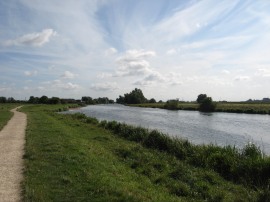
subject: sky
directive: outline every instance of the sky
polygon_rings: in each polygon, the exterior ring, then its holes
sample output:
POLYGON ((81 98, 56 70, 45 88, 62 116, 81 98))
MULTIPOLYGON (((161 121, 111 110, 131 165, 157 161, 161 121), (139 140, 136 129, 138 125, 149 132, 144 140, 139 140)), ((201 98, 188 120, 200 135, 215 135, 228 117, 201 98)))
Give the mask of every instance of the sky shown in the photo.
POLYGON ((158 100, 178 99, 186 101, 196 100, 197 96, 202 93, 212 97, 216 101, 240 101, 250 99, 261 99, 270 95, 270 0, 188 0, 58 0, 9 0, 0 2, 0 96, 11 97, 23 100, 28 100, 30 96, 40 96, 45 95, 49 97, 74 98, 79 99, 83 96, 116 98, 137 88, 142 90, 146 98, 154 98, 158 100))

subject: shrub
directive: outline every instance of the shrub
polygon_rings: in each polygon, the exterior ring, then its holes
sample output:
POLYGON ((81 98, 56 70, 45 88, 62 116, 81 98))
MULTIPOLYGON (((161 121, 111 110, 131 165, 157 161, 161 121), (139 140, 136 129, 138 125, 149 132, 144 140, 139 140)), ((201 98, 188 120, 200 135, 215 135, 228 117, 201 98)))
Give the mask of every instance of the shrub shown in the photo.
POLYGON ((243 149, 242 152, 242 156, 246 158, 256 159, 261 158, 262 158, 262 153, 259 147, 258 147, 254 144, 252 143, 247 144, 243 149))
POLYGON ((211 112, 215 111, 216 106, 213 102, 211 97, 206 97, 205 99, 201 101, 199 108, 200 111, 207 112, 211 112))
POLYGON ((169 151, 169 148, 171 144, 172 140, 172 139, 156 130, 154 130, 150 132, 150 133, 147 137, 143 143, 144 145, 148 147, 157 149, 161 151, 169 151))
POLYGON ((165 105, 164 106, 165 109, 168 109, 173 110, 178 109, 178 105, 179 101, 178 99, 174 100, 171 100, 167 101, 165 105))
POLYGON ((99 123, 98 119, 92 117, 88 117, 87 119, 86 117, 86 123, 88 123, 96 125, 99 123))

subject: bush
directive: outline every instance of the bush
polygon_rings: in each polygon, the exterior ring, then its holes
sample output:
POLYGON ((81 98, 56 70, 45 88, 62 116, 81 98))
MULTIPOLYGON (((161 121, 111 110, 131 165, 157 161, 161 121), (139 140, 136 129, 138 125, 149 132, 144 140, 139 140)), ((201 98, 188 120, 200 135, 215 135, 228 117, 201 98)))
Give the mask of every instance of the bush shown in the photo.
POLYGON ((201 101, 199 108, 200 111, 205 112, 211 112, 215 111, 216 106, 213 102, 211 97, 206 97, 205 99, 201 101))
POLYGON ((165 109, 175 110, 178 109, 178 105, 179 101, 177 99, 175 100, 171 100, 167 101, 165 105, 164 106, 165 109))

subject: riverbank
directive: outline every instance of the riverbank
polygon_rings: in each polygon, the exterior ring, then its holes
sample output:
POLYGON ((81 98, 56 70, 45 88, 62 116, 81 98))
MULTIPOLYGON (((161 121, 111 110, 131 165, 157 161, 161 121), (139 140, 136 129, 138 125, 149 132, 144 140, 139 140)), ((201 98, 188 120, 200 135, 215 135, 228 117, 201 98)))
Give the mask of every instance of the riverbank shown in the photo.
MULTIPOLYGON (((245 103, 225 102, 218 102, 217 101, 216 106, 215 112, 239 113, 254 114, 269 114, 270 116, 270 103, 245 103)), ((199 104, 191 102, 179 102, 178 107, 174 110, 187 110, 198 111, 199 109, 199 104)), ((166 103, 147 103, 143 104, 131 104, 128 106, 138 107, 155 108, 166 109, 165 104, 166 103)))
MULTIPOLYGON (((70 115, 57 114, 53 112, 63 106, 36 106, 24 106, 23 111, 27 113, 29 122, 26 135, 25 178, 23 185, 25 201, 86 201, 90 199, 94 201, 215 201, 255 201, 261 199, 262 202, 270 191, 265 189, 263 184, 242 183, 232 180, 230 176, 226 177, 212 167, 195 165, 203 161, 196 161, 200 159, 210 161, 218 169, 226 171, 234 167, 228 167, 233 153, 223 153, 222 149, 214 146, 208 147, 197 147, 186 142, 171 141, 156 134, 148 136, 148 141, 143 141, 137 128, 121 127, 115 122, 99 122, 95 119, 86 117, 80 114, 70 115), (164 141, 168 143, 173 142, 181 148, 180 153, 186 151, 186 158, 180 158, 172 152, 166 152, 164 141), (209 148, 204 150, 205 156, 193 156, 204 148, 209 148), (123 130, 132 136, 124 136, 123 130)), ((249 169, 255 173, 263 166, 268 169, 269 159, 253 151, 254 147, 247 151, 246 162, 250 162, 250 167, 244 167, 238 174, 244 178, 245 169, 249 169), (255 158, 262 164, 251 164, 255 158), (248 158, 249 154, 255 154, 254 159, 248 158)))

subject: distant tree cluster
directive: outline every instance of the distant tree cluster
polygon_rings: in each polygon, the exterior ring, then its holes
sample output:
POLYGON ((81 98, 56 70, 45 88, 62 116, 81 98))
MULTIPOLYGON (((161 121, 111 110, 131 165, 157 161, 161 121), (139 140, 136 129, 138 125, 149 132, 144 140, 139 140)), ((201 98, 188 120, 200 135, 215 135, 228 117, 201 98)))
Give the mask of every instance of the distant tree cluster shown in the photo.
POLYGON ((261 100, 254 100, 250 99, 245 102, 256 102, 254 103, 258 102, 261 102, 266 103, 270 102, 270 98, 264 98, 261 100))
POLYGON ((69 99, 62 99, 58 97, 54 97, 48 98, 48 97, 44 95, 40 97, 38 97, 30 96, 29 101, 28 99, 28 103, 35 104, 72 104, 81 103, 81 100, 69 99))
POLYGON ((57 97, 48 98, 48 97, 44 95, 39 98, 39 97, 30 96, 29 101, 28 99, 28 103, 35 104, 59 104, 61 103, 61 99, 57 97))
POLYGON ((101 97, 94 99, 91 97, 87 96, 83 96, 81 100, 86 104, 92 105, 95 104, 113 104, 114 102, 114 100, 112 100, 106 97, 101 97))
POLYGON ((214 102, 213 102, 211 97, 207 97, 207 95, 205 94, 200 94, 199 96, 198 94, 197 101, 200 104, 199 109, 201 111, 206 112, 210 112, 215 111, 216 106, 214 102))
MULTIPOLYGON (((120 94, 119 98, 116 99, 116 102, 120 104, 136 104, 147 103, 148 101, 144 96, 142 90, 136 88, 129 93, 124 94, 124 96, 121 96, 120 94)), ((153 98, 152 102, 155 101, 153 98)))
POLYGON ((0 103, 13 103, 18 102, 12 97, 8 97, 8 98, 1 96, 0 99, 0 103))

